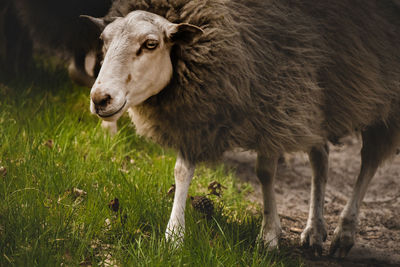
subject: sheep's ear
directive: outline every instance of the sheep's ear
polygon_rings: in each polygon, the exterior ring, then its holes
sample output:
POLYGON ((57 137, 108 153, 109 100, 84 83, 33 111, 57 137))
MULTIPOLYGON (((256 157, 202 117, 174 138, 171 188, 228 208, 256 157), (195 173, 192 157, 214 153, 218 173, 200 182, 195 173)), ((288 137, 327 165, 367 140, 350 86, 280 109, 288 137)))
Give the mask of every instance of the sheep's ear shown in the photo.
POLYGON ((100 30, 101 33, 104 29, 106 25, 106 22, 101 18, 96 18, 91 16, 85 15, 80 15, 80 18, 83 18, 88 20, 100 30))
POLYGON ((169 36, 170 40, 174 43, 183 44, 191 44, 195 42, 204 32, 202 29, 197 26, 191 24, 185 23, 181 23, 179 24, 174 24, 174 25, 171 30, 169 36))

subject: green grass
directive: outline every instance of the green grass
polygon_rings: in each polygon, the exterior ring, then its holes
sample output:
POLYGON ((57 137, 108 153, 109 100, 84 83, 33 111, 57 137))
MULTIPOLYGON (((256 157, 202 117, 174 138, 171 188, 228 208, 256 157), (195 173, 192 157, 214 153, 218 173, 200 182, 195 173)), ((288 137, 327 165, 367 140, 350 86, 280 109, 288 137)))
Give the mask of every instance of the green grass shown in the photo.
POLYGON ((191 196, 205 194, 208 182, 216 180, 227 187, 222 197, 212 196, 217 211, 214 217, 207 221, 188 205, 186 216, 187 225, 185 241, 181 247, 174 249, 164 240, 164 233, 172 205, 172 199, 165 194, 174 182, 173 173, 175 153, 161 148, 135 135, 134 127, 126 116, 119 121, 120 132, 113 138, 101 129, 99 120, 89 112, 89 90, 76 86, 70 82, 64 70, 57 67, 39 66, 26 77, 0 82, 0 166, 7 168, 7 174, 0 177, 0 266, 66 266, 115 264, 121 266, 298 266, 301 261, 289 257, 283 252, 267 252, 256 240, 261 221, 260 215, 254 215, 248 207, 252 205, 244 197, 252 189, 244 184, 240 193, 231 174, 221 166, 210 169, 202 165, 197 169, 190 191, 191 196), (120 204, 119 212, 112 211, 108 206, 109 201, 118 197, 120 204), (78 195, 73 189, 83 190, 86 194, 78 195))

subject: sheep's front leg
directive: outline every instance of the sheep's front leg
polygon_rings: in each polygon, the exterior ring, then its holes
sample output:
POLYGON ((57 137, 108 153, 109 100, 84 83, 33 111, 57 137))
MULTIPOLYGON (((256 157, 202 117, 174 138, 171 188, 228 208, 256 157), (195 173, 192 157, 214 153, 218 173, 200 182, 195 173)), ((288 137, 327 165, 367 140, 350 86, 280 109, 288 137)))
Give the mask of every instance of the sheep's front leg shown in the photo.
POLYGON ((309 153, 309 157, 312 169, 312 173, 311 196, 308 220, 305 228, 301 235, 301 244, 305 247, 311 247, 317 255, 322 255, 322 243, 327 239, 327 234, 324 217, 323 218, 325 188, 327 180, 328 170, 328 157, 329 149, 327 145, 319 147, 313 147, 309 153))
POLYGON ((185 219, 184 215, 189 186, 194 174, 195 165, 182 158, 179 154, 174 168, 175 182, 175 193, 172 211, 167 227, 166 232, 166 239, 174 242, 179 244, 183 241, 185 226, 185 219))
POLYGON ((261 230, 260 237, 269 248, 276 248, 278 245, 279 238, 281 234, 281 227, 276 205, 274 189, 274 179, 276 171, 277 166, 278 156, 268 156, 259 154, 257 155, 256 170, 257 175, 262 187, 263 199, 263 218, 261 230))
POLYGON ((105 130, 108 131, 113 137, 117 132, 118 130, 117 121, 105 121, 104 119, 101 123, 101 127, 105 130))

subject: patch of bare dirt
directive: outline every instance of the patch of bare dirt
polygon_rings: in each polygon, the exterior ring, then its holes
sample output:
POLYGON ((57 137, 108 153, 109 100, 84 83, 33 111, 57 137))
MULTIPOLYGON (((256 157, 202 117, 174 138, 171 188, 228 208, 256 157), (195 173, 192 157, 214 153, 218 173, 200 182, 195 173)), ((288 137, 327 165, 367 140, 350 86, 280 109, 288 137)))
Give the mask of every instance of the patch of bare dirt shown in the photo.
MULTIPOLYGON (((307 266, 400 266, 400 156, 398 155, 381 167, 370 184, 362 206, 360 210, 358 231, 356 239, 356 244, 345 259, 341 260, 326 256, 318 258, 307 254, 304 250, 300 252, 305 259, 307 266)), ((293 251, 299 251, 300 234, 305 226, 308 214, 308 210, 311 172, 307 155, 299 153, 287 156, 284 163, 279 165, 275 185, 275 190, 280 217, 283 230, 283 240, 292 245, 293 251)), ((352 192, 360 166, 360 151, 361 147, 360 140, 353 138, 347 138, 341 147, 330 146, 329 169, 329 176, 326 190, 325 207, 325 217, 328 228, 328 238, 324 245, 324 251, 323 255, 327 255, 334 230, 337 225, 340 213, 352 192)), ((240 151, 226 153, 224 157, 224 163, 234 169, 238 178, 242 181, 252 184, 255 192, 248 196, 251 200, 262 204, 262 193, 254 169, 256 155, 250 152, 240 151)))

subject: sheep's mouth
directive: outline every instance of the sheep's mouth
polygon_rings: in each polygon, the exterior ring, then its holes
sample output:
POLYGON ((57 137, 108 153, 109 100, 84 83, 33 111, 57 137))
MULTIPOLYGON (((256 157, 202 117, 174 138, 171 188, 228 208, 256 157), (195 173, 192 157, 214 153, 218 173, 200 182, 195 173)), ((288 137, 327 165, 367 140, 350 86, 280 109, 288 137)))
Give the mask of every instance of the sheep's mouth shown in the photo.
POLYGON ((102 118, 108 118, 113 116, 119 113, 125 106, 127 102, 126 100, 123 105, 117 110, 115 112, 102 114, 99 112, 97 112, 97 115, 102 118))

